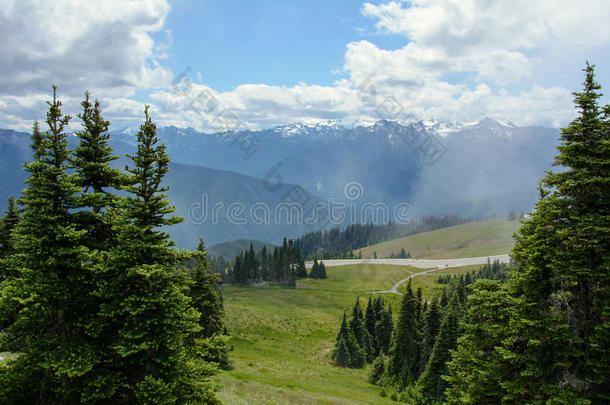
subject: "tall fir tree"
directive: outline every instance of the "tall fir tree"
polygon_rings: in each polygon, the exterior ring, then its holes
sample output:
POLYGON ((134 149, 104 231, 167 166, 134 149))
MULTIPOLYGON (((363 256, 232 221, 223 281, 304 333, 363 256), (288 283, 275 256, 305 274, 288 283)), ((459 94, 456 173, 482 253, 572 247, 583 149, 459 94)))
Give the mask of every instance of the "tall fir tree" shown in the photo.
POLYGON ((352 317, 350 321, 350 328, 358 344, 365 354, 367 362, 371 362, 375 359, 374 351, 371 345, 371 338, 365 323, 363 312, 360 305, 359 298, 358 296, 357 298, 352 311, 352 317))
POLYGON ((554 338, 537 348, 538 352, 552 354, 557 358, 566 357, 567 361, 556 361, 549 364, 536 364, 536 378, 549 389, 548 398, 554 398, 555 386, 561 385, 563 397, 569 393, 597 402, 610 400, 610 339, 608 317, 610 313, 610 162, 610 120, 598 103, 600 86, 595 81, 594 66, 587 64, 583 91, 573 95, 579 114, 562 132, 556 164, 565 169, 548 173, 542 182, 541 197, 530 220, 525 221, 517 238, 513 254, 517 267, 513 272, 516 294, 521 294, 537 307, 521 316, 539 325, 541 331, 554 327, 554 338), (562 339, 564 343, 555 348, 556 339, 562 339))
POLYGON ((82 287, 84 280, 88 279, 87 265, 90 261, 89 251, 81 245, 85 231, 78 231, 74 225, 72 209, 79 189, 69 171, 68 160, 69 153, 65 130, 71 118, 61 113, 62 103, 57 99, 55 86, 53 89, 53 100, 48 102, 49 108, 46 119, 48 130, 42 134, 36 124, 32 136, 32 147, 35 160, 24 167, 29 176, 21 201, 24 207, 22 218, 15 230, 15 253, 8 276, 1 286, 0 299, 0 315, 4 324, 2 349, 21 353, 18 359, 0 368, 0 402, 9 404, 78 402, 80 386, 78 381, 90 364, 87 360, 88 351, 83 343, 85 332, 81 329, 82 308, 88 306, 89 297, 82 287))
POLYGON ((203 240, 200 239, 195 253, 194 264, 188 271, 191 281, 189 295, 192 301, 192 304, 199 313, 199 326, 202 328, 192 336, 208 339, 208 356, 205 357, 207 361, 216 363, 222 368, 227 369, 231 368, 228 356, 229 345, 226 337, 226 328, 222 318, 223 314, 222 295, 219 287, 220 277, 219 273, 212 273, 208 259, 208 255, 203 240))
POLYGON ((391 347, 393 334, 393 321, 390 307, 386 310, 383 306, 379 311, 378 319, 375 325, 375 339, 378 345, 377 350, 377 354, 383 353, 384 354, 388 354, 391 347))
POLYGON ((344 313, 339 333, 337 335, 335 348, 331 356, 336 365, 343 367, 350 367, 352 363, 351 355, 348 346, 348 336, 349 332, 346 319, 346 314, 344 313))
POLYGON ((420 368, 421 372, 423 372, 432 352, 437 335, 440 327, 441 317, 437 300, 434 298, 425 314, 423 320, 421 349, 420 368))
POLYGON ((100 292, 108 302, 100 308, 99 316, 105 323, 104 327, 108 337, 104 351, 110 373, 103 375, 108 379, 96 382, 104 388, 105 401, 118 404, 143 403, 169 403, 192 402, 218 403, 214 394, 215 386, 208 380, 215 371, 215 366, 207 361, 210 355, 209 341, 194 338, 201 330, 199 323, 201 314, 194 308, 188 295, 191 283, 185 269, 178 265, 189 256, 177 252, 167 233, 160 228, 180 223, 181 219, 171 215, 175 208, 170 206, 165 193, 168 189, 161 184, 169 168, 169 157, 156 135, 156 128, 146 107, 145 120, 138 133, 137 153, 129 156, 134 166, 127 169, 131 176, 117 226, 119 244, 111 250, 107 264, 111 282, 104 286, 100 292))
POLYGON ((420 392, 427 403, 443 402, 445 398, 445 390, 449 385, 443 377, 448 374, 447 362, 451 360, 451 351, 455 349, 457 345, 458 333, 458 314, 461 309, 460 307, 458 294, 455 293, 448 307, 445 311, 437 337, 435 341, 433 349, 424 371, 417 383, 417 387, 420 392))
POLYGON ((110 135, 108 131, 110 123, 102 117, 100 105, 98 99, 92 104, 89 98, 89 93, 85 93, 85 99, 81 104, 84 111, 77 116, 81 119, 83 129, 74 133, 80 142, 72 154, 71 163, 76 175, 75 179, 81 190, 75 203, 77 210, 75 214, 75 220, 81 229, 87 230, 86 240, 85 242, 88 248, 106 252, 116 241, 112 231, 113 219, 110 215, 111 209, 120 205, 120 198, 115 191, 122 188, 125 178, 119 169, 111 167, 110 163, 118 159, 109 144, 110 135))
MULTIPOLYGON (((580 115, 563 131, 556 162, 563 170, 547 173, 540 187, 541 196, 530 219, 524 220, 516 240, 513 256, 516 266, 511 272, 511 281, 505 290, 493 284, 474 285, 475 292, 466 325, 467 331, 450 366, 451 374, 447 379, 455 386, 448 391, 450 403, 471 403, 494 394, 492 401, 499 397, 502 402, 523 403, 604 403, 610 400, 610 392, 608 387, 610 354, 609 328, 610 250, 610 139, 608 115, 597 104, 600 86, 595 82, 593 66, 586 65, 583 92, 573 94, 580 115), (470 353, 474 346, 478 352, 470 353)), ((495 264, 486 266, 485 271, 502 277, 503 270, 495 264)))
POLYGON ((347 322, 346 315, 344 311, 342 322, 336 340, 335 348, 331 355, 331 357, 336 364, 345 367, 360 368, 364 366, 365 362, 365 352, 359 345, 347 322))
POLYGON ((365 325, 370 337, 371 341, 371 346, 374 354, 377 355, 379 354, 379 346, 376 337, 376 332, 375 327, 377 320, 376 314, 372 297, 372 295, 369 295, 367 306, 365 311, 365 315, 364 319, 365 325))
POLYGON ((501 382, 506 371, 513 367, 503 356, 502 349, 498 350, 502 340, 512 338, 507 333, 515 304, 506 287, 495 281, 482 279, 473 284, 473 291, 468 300, 468 312, 465 322, 465 334, 460 340, 456 351, 447 365, 449 373, 445 378, 448 384, 446 401, 450 404, 493 403, 502 403, 511 397, 504 397, 507 393, 501 382))
POLYGON ((391 349, 388 367, 388 373, 399 386, 403 387, 415 382, 419 375, 419 335, 417 319, 417 302, 409 281, 407 289, 407 293, 403 295, 400 311, 391 349))
POLYGON ((8 207, 5 211, 3 217, 0 217, 0 259, 8 256, 14 254, 15 246, 15 241, 13 235, 14 230, 16 229, 20 218, 20 210, 17 206, 15 198, 12 195, 8 200, 8 207))

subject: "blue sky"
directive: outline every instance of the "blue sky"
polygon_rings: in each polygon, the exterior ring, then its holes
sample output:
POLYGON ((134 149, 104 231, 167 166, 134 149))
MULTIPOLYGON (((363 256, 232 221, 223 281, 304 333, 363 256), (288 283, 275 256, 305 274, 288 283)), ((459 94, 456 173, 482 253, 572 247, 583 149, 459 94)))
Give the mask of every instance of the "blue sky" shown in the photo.
POLYGON ((43 117, 52 84, 57 84, 67 111, 75 115, 85 89, 101 100, 104 111, 114 128, 137 127, 145 104, 150 104, 158 124, 197 128, 203 131, 244 128, 263 128, 295 122, 314 123, 332 120, 347 125, 370 124, 381 118, 398 120, 433 119, 448 121, 476 121, 488 116, 512 121, 519 125, 565 125, 574 115, 571 92, 580 88, 584 63, 588 59, 597 65, 598 80, 605 89, 610 86, 610 1, 542 0, 534 2, 523 0, 484 2, 472 0, 354 1, 342 0, 228 1, 104 0, 96 4, 71 0, 37 3, 32 0, 5 0, 0 13, 0 127, 27 129, 33 120, 43 117), (229 124, 218 117, 228 113, 234 118, 229 124), (171 85, 188 68, 178 87, 171 85))
MULTIPOLYGON (((206 83, 220 91, 229 91, 244 83, 262 83, 281 86, 293 86, 300 82, 311 84, 330 85, 345 74, 342 69, 346 44, 355 40, 368 39, 383 47, 394 48, 404 46, 408 40, 400 35, 383 35, 376 32, 374 22, 361 14, 362 3, 352 0, 316 1, 234 1, 207 1, 180 1, 172 3, 172 11, 167 18, 167 28, 172 32, 173 46, 169 51, 168 66, 174 71, 180 71, 189 66, 202 73, 206 83)), ((165 32, 160 32, 159 39, 164 40, 165 32)))

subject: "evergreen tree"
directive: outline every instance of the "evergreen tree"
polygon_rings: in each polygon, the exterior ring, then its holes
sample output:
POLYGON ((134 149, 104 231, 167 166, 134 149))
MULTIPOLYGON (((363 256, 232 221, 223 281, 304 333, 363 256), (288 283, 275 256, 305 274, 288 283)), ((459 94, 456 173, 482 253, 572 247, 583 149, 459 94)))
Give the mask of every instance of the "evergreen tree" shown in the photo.
POLYGON ((111 167, 110 163, 119 157, 112 154, 112 149, 108 144, 110 136, 108 130, 110 123, 101 116, 100 103, 96 100, 93 105, 89 100, 89 94, 85 93, 85 99, 81 104, 84 110, 79 116, 82 122, 83 130, 74 132, 79 141, 78 147, 73 151, 71 162, 76 174, 75 178, 76 182, 81 188, 81 192, 75 203, 78 210, 75 214, 75 220, 81 229, 87 230, 85 243, 88 248, 106 252, 116 241, 112 230, 113 218, 109 216, 108 209, 118 206, 120 198, 110 191, 120 189, 125 181, 125 176, 117 169, 111 167))
POLYGON ((367 306, 365 311, 365 315, 364 322, 367 330, 370 337, 372 351, 376 356, 379 352, 379 346, 377 342, 375 326, 377 321, 377 316, 375 311, 374 304, 372 299, 372 295, 369 295, 367 306))
POLYGON ((8 200, 8 207, 5 211, 3 217, 0 217, 0 259, 8 256, 14 253, 15 242, 12 235, 18 224, 20 217, 20 211, 16 205, 15 199, 12 195, 8 200))
POLYGON ((320 260, 319 267, 319 277, 317 277, 321 279, 325 279, 327 278, 327 274, 325 266, 323 262, 321 261, 320 260))
POLYGON ((451 351, 456 348, 458 335, 458 311, 460 311, 459 298, 456 292, 444 315, 440 328, 431 354, 424 371, 417 383, 418 388, 427 403, 439 402, 444 400, 445 396, 444 392, 448 385, 442 377, 448 374, 447 362, 451 359, 451 351))
POLYGON ((317 258, 314 258, 314 259, 310 272, 309 277, 314 279, 317 278, 319 264, 318 263, 317 258))
POLYGON ((191 283, 185 270, 178 265, 189 256, 177 252, 167 234, 160 229, 178 223, 181 219, 171 215, 175 208, 170 206, 165 194, 168 189, 161 184, 169 168, 169 157, 156 135, 156 128, 145 108, 145 121, 138 133, 138 147, 135 155, 128 155, 135 166, 127 169, 131 176, 126 190, 128 194, 120 211, 118 230, 119 244, 110 251, 107 271, 110 277, 107 285, 102 286, 100 293, 108 302, 100 308, 99 317, 104 324, 102 334, 107 337, 104 349, 105 366, 110 372, 101 374, 104 380, 95 382, 103 387, 102 398, 108 403, 125 404, 151 402, 160 403, 193 402, 215 403, 214 386, 208 379, 215 371, 215 365, 206 361, 218 348, 211 348, 212 343, 223 344, 196 337, 201 331, 199 324, 201 315, 193 306, 188 294, 191 283))
POLYGON ((417 303, 409 282, 407 289, 407 293, 403 295, 398 321, 390 353, 390 358, 388 366, 388 372, 394 379, 399 386, 403 387, 416 381, 419 371, 419 334, 417 320, 417 303))
POLYGON ((43 144, 44 137, 40 130, 40 126, 38 121, 34 121, 32 133, 30 137, 31 142, 30 147, 32 150, 34 160, 39 160, 45 153, 45 147, 43 144))
POLYGON ((80 245, 85 234, 74 227, 72 210, 77 190, 73 175, 68 173, 67 134, 63 131, 71 119, 61 113, 61 103, 56 97, 56 88, 53 86, 53 99, 49 104, 46 121, 48 129, 43 135, 35 124, 32 147, 36 160, 24 166, 29 176, 21 201, 25 209, 21 220, 14 231, 15 252, 7 278, 1 283, 0 302, 0 315, 4 324, 2 350, 20 352, 18 359, 0 366, 0 402, 8 404, 79 402, 79 391, 84 387, 78 382, 92 362, 87 359, 90 352, 84 345, 85 333, 80 327, 83 308, 88 308, 90 297, 82 287, 89 277, 86 266, 90 258, 88 250, 80 245))
POLYGON ((407 256, 406 252, 404 248, 401 248, 400 254, 400 258, 407 258, 407 256))
POLYGON ((423 332, 421 348, 420 370, 423 372, 431 354, 433 349, 437 334, 439 330, 441 322, 439 308, 436 299, 434 299, 425 314, 423 320, 423 332))
POLYGON ((307 276, 307 272, 304 259, 302 257, 299 250, 297 248, 296 253, 298 260, 296 274, 297 279, 298 278, 306 278, 307 276))
POLYGON ((520 316, 534 323, 544 335, 553 331, 553 339, 547 340, 537 349, 540 363, 530 364, 528 368, 535 368, 535 374, 526 382, 516 375, 509 379, 519 385, 537 381, 549 390, 545 398, 553 398, 558 395, 556 387, 561 384, 564 398, 568 393, 597 402, 610 401, 610 345, 608 315, 610 311, 610 186, 610 119, 598 105, 600 86, 595 82, 594 67, 587 63, 583 92, 573 94, 580 115, 563 130, 556 163, 566 170, 548 173, 542 182, 541 197, 530 220, 525 221, 517 238, 513 254, 517 267, 512 273, 515 280, 515 293, 525 296, 536 307, 520 316), (552 361, 548 364, 542 364, 545 353, 557 360, 566 357, 565 361, 552 361))
POLYGON ((333 360, 336 365, 343 367, 351 367, 352 362, 347 343, 344 337, 340 336, 337 341, 335 349, 333 353, 333 360))
POLYGON ((441 293, 440 304, 441 308, 445 308, 447 306, 448 302, 447 289, 445 288, 443 288, 441 293))
POLYGON ((336 339, 336 345, 331 357, 336 364, 346 367, 359 368, 363 367, 365 363, 365 355, 364 350, 360 348, 357 341, 348 324, 345 312, 344 313, 340 329, 336 339))
POLYGON ((208 260, 204 242, 200 239, 196 250, 195 263, 193 267, 189 269, 189 275, 193 281, 190 287, 190 296, 194 306, 200 313, 200 317, 199 324, 202 328, 198 335, 205 337, 209 337, 215 334, 224 333, 225 327, 222 319, 223 311, 218 285, 220 278, 218 274, 210 272, 210 265, 208 260))
POLYGON ((193 307, 199 312, 199 326, 202 328, 192 336, 200 338, 208 338, 215 343, 209 345, 207 361, 216 363, 224 369, 230 368, 228 356, 228 351, 229 347, 226 339, 220 337, 226 335, 226 328, 222 319, 223 313, 221 294, 218 284, 220 280, 219 274, 210 272, 210 265, 208 260, 204 242, 201 238, 196 250, 194 266, 189 269, 189 275, 191 279, 191 283, 189 295, 191 299, 193 307))
POLYGON ((365 323, 363 313, 359 302, 359 298, 358 296, 352 311, 352 317, 350 321, 350 329, 356 339, 360 348, 362 348, 365 353, 368 362, 372 362, 374 358, 374 352, 371 346, 371 338, 365 323))
POLYGON ((311 269, 309 277, 315 279, 323 279, 327 278, 326 270, 323 262, 322 261, 318 262, 316 258, 314 258, 314 262, 311 269))
POLYGON ((236 256, 233 269, 233 281, 238 284, 242 284, 244 283, 245 275, 243 269, 242 263, 243 253, 240 253, 240 254, 236 256))
POLYGON ((383 354, 380 354, 375 360, 372 367, 370 372, 368 381, 372 384, 376 384, 384 373, 386 369, 385 362, 383 354))
POLYGON ((504 373, 513 366, 503 358, 502 351, 497 349, 500 345, 501 341, 509 337, 506 333, 515 303, 509 294, 507 289, 496 281, 486 280, 478 280, 473 287, 473 294, 469 296, 469 303, 468 314, 465 321, 465 334, 459 341, 459 345, 451 360, 447 365, 450 374, 445 378, 448 384, 447 395, 447 402, 451 404, 488 403, 502 403, 507 392, 501 383, 504 373))
POLYGON ((375 339, 378 345, 377 353, 381 353, 388 354, 389 352, 392 341, 393 327, 393 322, 391 312, 391 308, 387 309, 383 308, 379 311, 379 316, 378 320, 375 325, 375 339))

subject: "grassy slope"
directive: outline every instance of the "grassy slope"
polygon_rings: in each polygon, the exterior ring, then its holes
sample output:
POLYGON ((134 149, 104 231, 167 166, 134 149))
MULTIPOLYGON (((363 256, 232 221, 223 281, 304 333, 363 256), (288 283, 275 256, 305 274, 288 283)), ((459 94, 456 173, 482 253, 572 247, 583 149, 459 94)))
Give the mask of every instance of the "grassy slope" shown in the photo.
POLYGON ((251 242, 256 252, 261 250, 264 245, 268 250, 272 251, 276 245, 258 240, 240 239, 231 241, 223 242, 212 245, 207 249, 208 253, 212 256, 223 256, 225 259, 233 261, 237 255, 241 254, 241 250, 248 250, 251 242))
POLYGON ((446 228, 405 237, 384 242, 354 251, 357 256, 361 250, 363 258, 372 258, 375 251, 379 258, 385 258, 390 256, 392 252, 396 254, 403 248, 415 258, 428 258, 433 259, 475 257, 508 253, 513 245, 512 234, 520 228, 520 221, 508 221, 506 217, 498 217, 486 220, 477 221, 446 228))
MULTIPOLYGON (((394 403, 387 398, 379 397, 379 388, 367 383, 368 368, 357 370, 336 367, 331 364, 330 355, 343 311, 351 308, 357 296, 361 296, 361 303, 365 305, 368 298, 366 291, 388 289, 397 281, 408 276, 409 272, 405 266, 383 266, 359 265, 327 268, 329 279, 303 281, 304 286, 293 290, 276 287, 255 288, 228 286, 223 288, 227 325, 232 336, 235 349, 231 354, 235 367, 233 371, 223 373, 219 378, 224 387, 219 396, 226 404, 318 404, 322 403, 347 404, 394 403)), ((385 299, 393 304, 394 313, 398 312, 399 295, 384 295, 385 299)))

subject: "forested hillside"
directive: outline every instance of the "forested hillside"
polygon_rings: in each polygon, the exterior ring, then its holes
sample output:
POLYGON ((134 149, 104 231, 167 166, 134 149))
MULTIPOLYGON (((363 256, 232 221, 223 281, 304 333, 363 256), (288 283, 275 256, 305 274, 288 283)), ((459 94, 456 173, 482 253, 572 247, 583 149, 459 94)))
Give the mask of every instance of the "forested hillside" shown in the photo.
POLYGON ((429 303, 422 300, 421 289, 414 293, 409 284, 403 297, 390 348, 380 342, 386 340, 382 306, 369 300, 365 316, 357 301, 348 324, 344 314, 332 358, 339 367, 361 367, 375 358, 369 380, 384 387, 381 395, 391 394, 393 399, 419 404, 440 403, 460 404, 483 403, 516 403, 601 404, 610 401, 610 338, 608 317, 610 306, 610 106, 599 107, 600 87, 595 81, 593 66, 587 64, 583 92, 573 94, 579 116, 563 130, 556 160, 565 170, 548 174, 541 182, 540 197, 532 217, 523 221, 512 254, 514 265, 511 269, 497 263, 489 264, 478 272, 441 280, 449 282, 449 288, 429 303))

